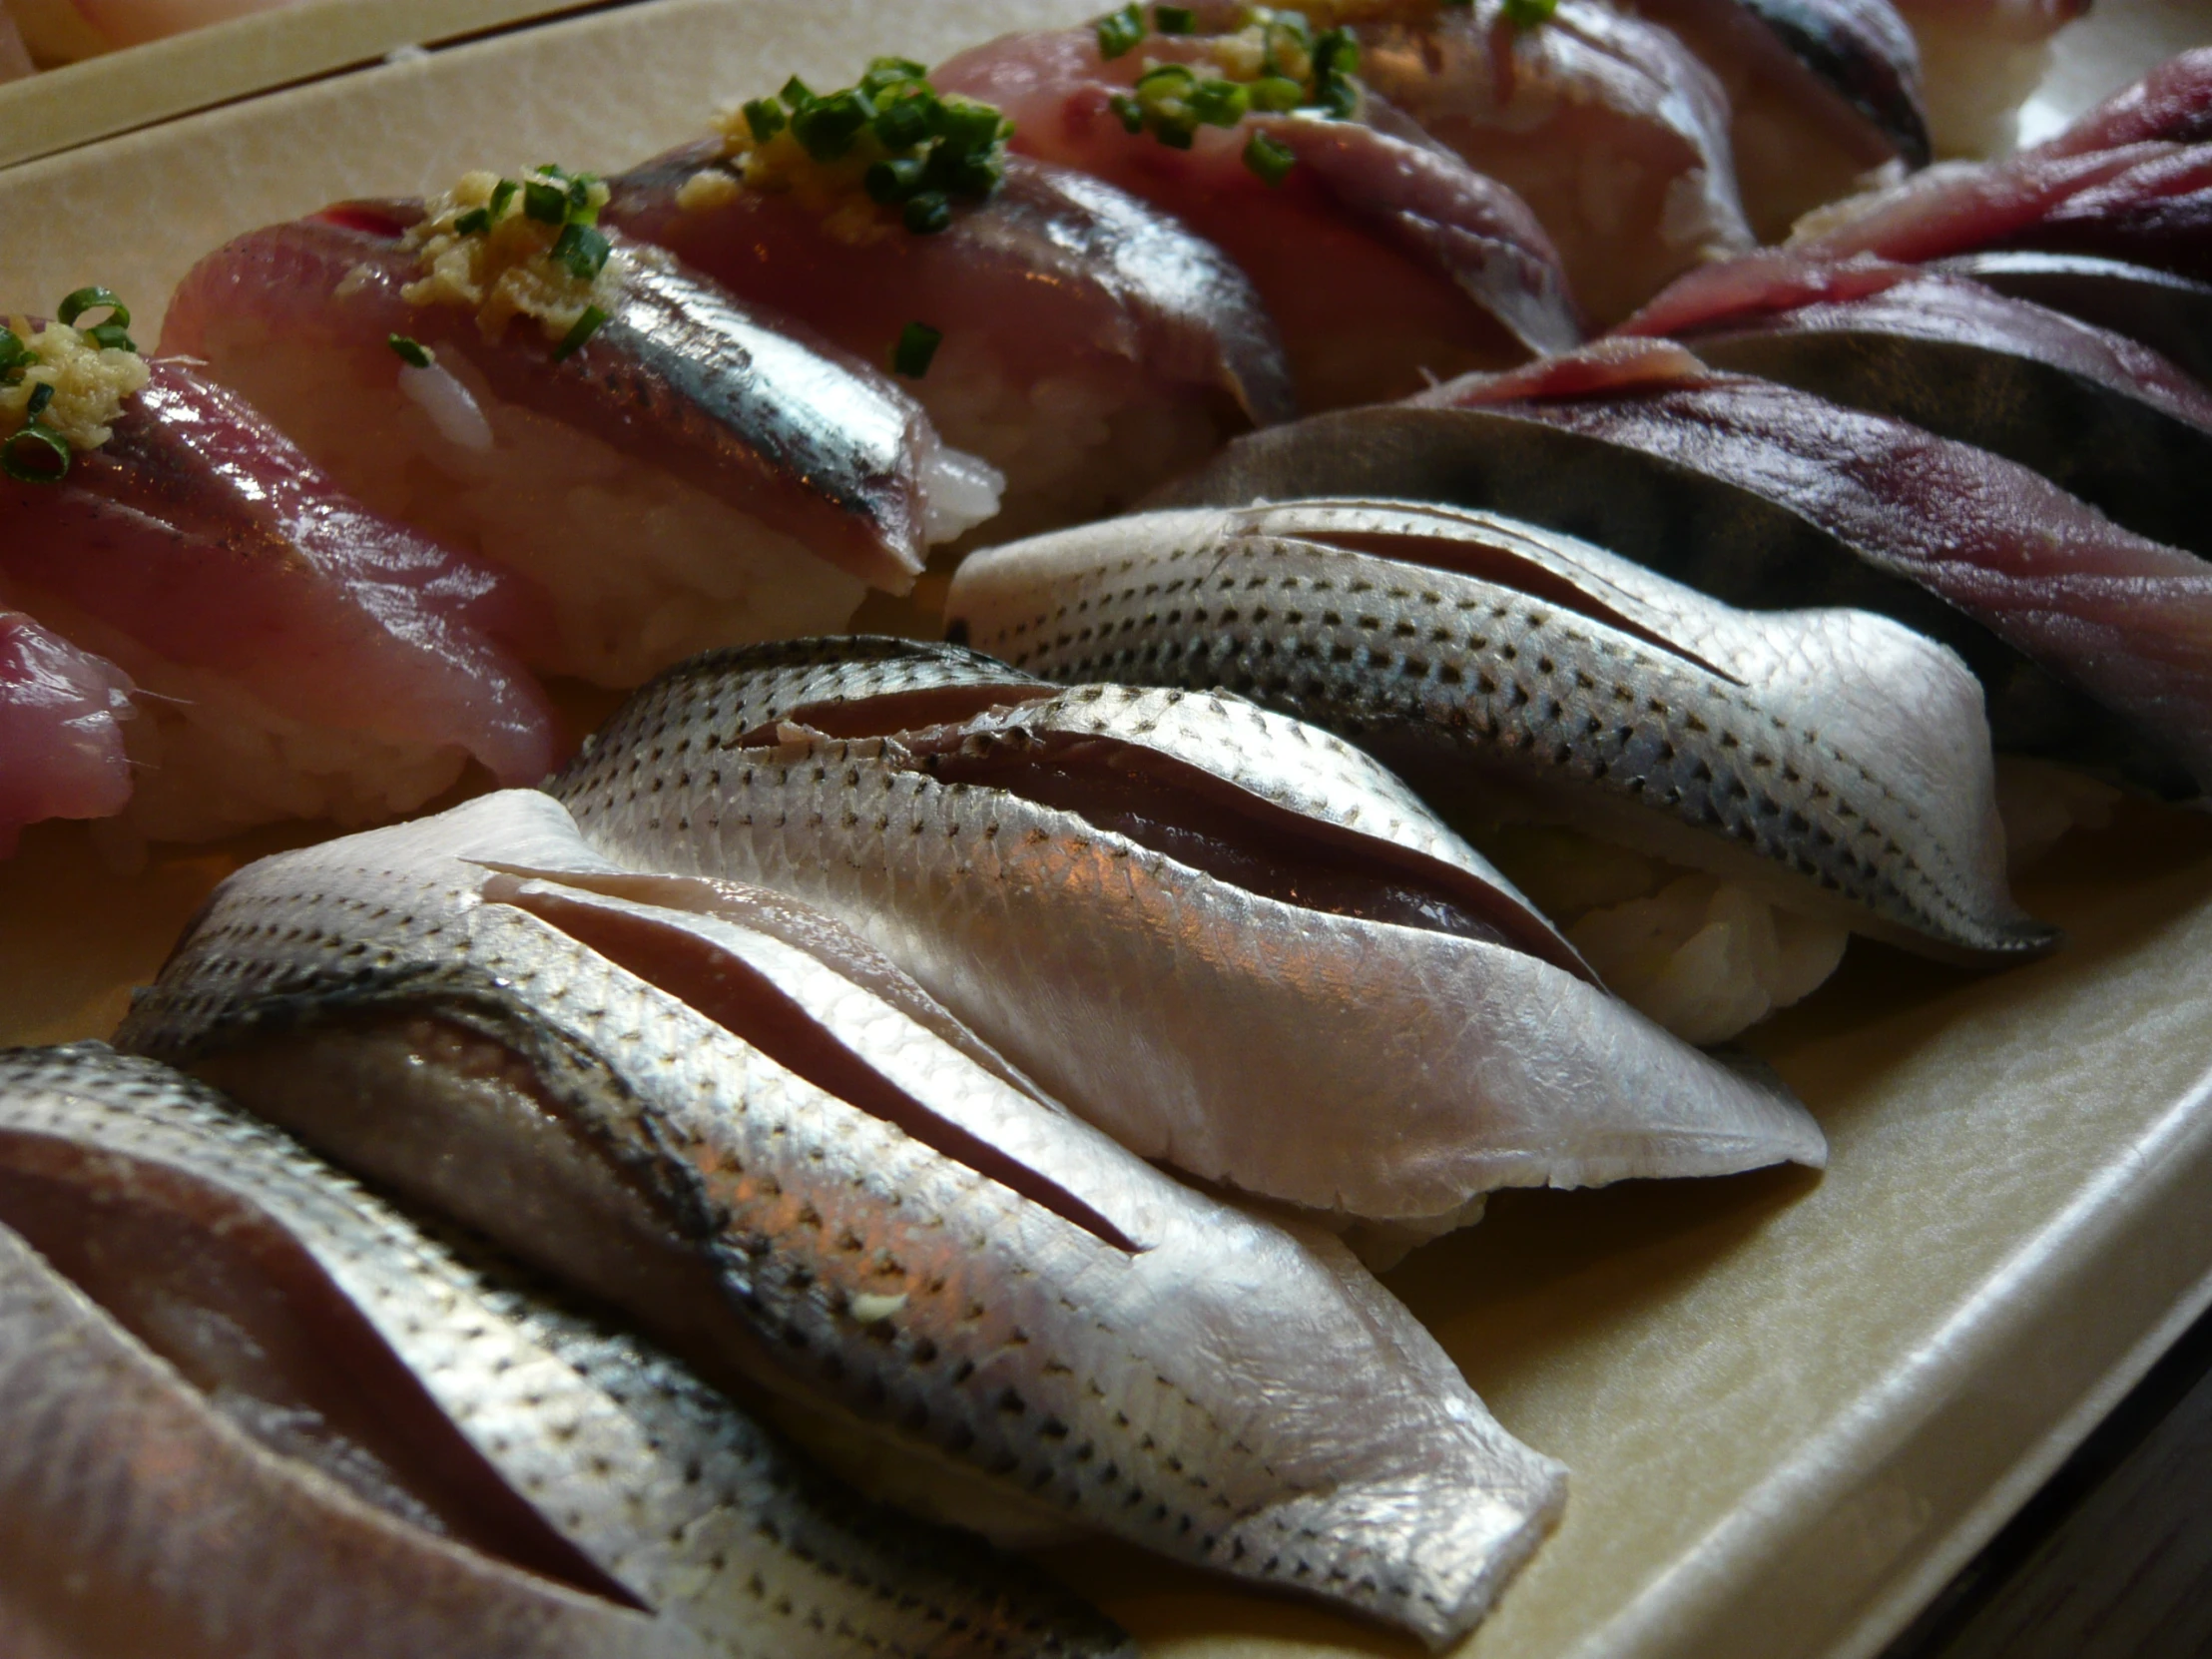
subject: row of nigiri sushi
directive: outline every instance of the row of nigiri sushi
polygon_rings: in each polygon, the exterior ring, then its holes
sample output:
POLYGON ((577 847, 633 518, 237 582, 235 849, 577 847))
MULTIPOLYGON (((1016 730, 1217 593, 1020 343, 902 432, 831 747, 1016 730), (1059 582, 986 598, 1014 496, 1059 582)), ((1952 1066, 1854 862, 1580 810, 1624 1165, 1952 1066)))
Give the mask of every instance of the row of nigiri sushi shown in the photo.
POLYGON ((0 1214, 14 1304, 0 1326, 0 1397, 65 1431, 21 1437, 0 1478, 42 1551, 0 1557, 0 1602, 75 1636, 120 1607, 169 1642, 342 1618, 366 1596, 412 1592, 425 1629, 521 1629, 516 1650, 759 1651, 1109 1652, 1114 1636, 972 1549, 888 1535, 684 1374, 748 1393, 815 1446, 1004 1537, 1073 1522, 1263 1584, 1305 1591, 1443 1642, 1470 1626, 1559 1513, 1562 1472, 1499 1431, 1435 1346, 1328 1233, 1350 1224, 1405 1240, 1465 1221, 1495 1187, 1713 1173, 1825 1156, 1819 1130, 1776 1084, 1701 1057, 1608 997, 1539 916, 1372 760, 1310 728, 1223 696, 1050 686, 955 648, 850 640, 753 648, 688 665, 640 696, 547 795, 518 792, 250 865, 219 888, 117 1040, 185 1067, 382 1189, 463 1222, 677 1355, 680 1365, 546 1306, 451 1253, 171 1077, 91 1052, 0 1061, 0 1214), (88 1419, 190 1445, 231 1515, 223 1548, 167 1515, 147 1476, 51 1460, 88 1419), (1138 1154, 1290 1206, 1265 1219, 1173 1181, 1138 1154), (92 1372, 51 1366, 56 1325, 119 1359, 92 1372), (248 1336, 237 1350, 186 1341, 211 1303, 248 1336), (349 1388, 313 1362, 336 1328, 362 1362, 349 1388), (374 1582, 331 1580, 327 1560, 374 1539, 374 1582), (254 1280, 304 1251, 312 1266, 273 1299, 254 1280))
MULTIPOLYGON (((1306 158, 1295 189, 1245 184, 1212 232, 1262 275, 1276 317, 1221 250, 1122 191, 1003 149, 1006 129, 891 63, 861 84, 883 111, 938 119, 897 163, 942 161, 957 130, 988 177, 983 200, 954 202, 936 235, 899 234, 848 210, 861 173, 848 156, 829 200, 786 175, 751 184, 766 149, 686 151, 605 188, 550 174, 475 184, 437 205, 358 206, 243 240, 204 264, 172 303, 165 339, 277 416, 315 465, 168 361, 122 417, 124 437, 59 491, 18 483, 9 505, 28 552, 0 586, 19 640, 46 622, 100 662, 41 638, 41 671, 20 650, 8 701, 18 782, 8 821, 128 810, 141 833, 189 837, 289 814, 354 822, 414 806, 452 783, 471 756, 502 782, 535 777, 560 743, 522 664, 622 685, 705 644, 837 626, 863 589, 909 582, 927 542, 959 534, 999 502, 991 472, 940 441, 899 385, 595 225, 600 217, 659 239, 757 302, 791 311, 860 355, 876 356, 914 313, 988 318, 947 330, 931 372, 912 382, 946 430, 999 465, 1030 514, 1058 520, 1110 504, 1203 455, 1238 425, 1290 413, 1294 362, 1319 352, 1404 382, 1510 312, 1522 342, 1564 343, 1574 331, 1538 322, 1453 248, 1496 276, 1543 266, 1490 185, 1454 162, 1366 124, 1292 122, 1281 142, 1306 158), (482 330, 506 322, 521 287, 558 287, 595 240, 596 333, 571 354, 482 330), (1400 328, 1441 306, 1462 321, 1419 326, 1386 349, 1347 333, 1346 310, 1400 328), (327 497, 331 485, 437 539, 437 548, 327 497), (1431 299, 1400 304, 1411 259, 1431 299), (102 563, 73 558, 88 536, 119 553, 102 563), (1284 246, 1315 254, 1278 279, 1284 246), (407 687, 363 703, 357 686, 407 687), (1315 263, 1355 291, 1317 284, 1315 263)), ((1035 53, 1102 66, 1100 30, 1011 40, 973 60, 995 78, 1035 53)), ((1154 200, 1197 214, 1220 181, 1211 130, 1154 200)), ((1174 154, 1148 138, 1092 165, 1149 175, 1174 154)), ((1414 9, 1386 25, 1461 32, 1466 16, 1414 9)), ((836 103, 800 90, 780 118, 791 131, 836 103)), ((1272 14, 1224 41, 1293 29, 1272 14)), ((1323 402, 1374 387, 1322 387, 1323 402)))

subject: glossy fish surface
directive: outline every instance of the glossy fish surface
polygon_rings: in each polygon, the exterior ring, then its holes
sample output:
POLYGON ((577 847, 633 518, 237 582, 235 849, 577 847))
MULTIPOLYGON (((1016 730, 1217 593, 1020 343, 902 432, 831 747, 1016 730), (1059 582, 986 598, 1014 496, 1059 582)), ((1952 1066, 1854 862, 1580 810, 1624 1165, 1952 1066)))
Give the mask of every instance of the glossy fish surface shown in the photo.
POLYGON ((837 1656, 863 1653, 1101 1655, 1126 1653, 1126 1639, 1074 1602, 972 1543, 860 1503, 667 1357, 562 1303, 466 1241, 427 1233, 220 1097, 162 1066, 90 1046, 0 1054, 0 1217, 202 1390, 217 1411, 275 1452, 306 1463, 362 1500, 432 1534, 696 1631, 713 1654, 837 1656))
POLYGON ((693 650, 851 611, 866 586, 905 592, 934 540, 946 539, 995 506, 995 485, 964 504, 979 464, 942 445, 924 411, 885 373, 773 313, 751 307, 665 253, 610 236, 624 273, 602 327, 563 355, 523 316, 492 338, 467 306, 405 298, 422 268, 406 237, 425 212, 420 202, 340 204, 319 216, 251 233, 210 254, 184 278, 164 320, 165 349, 191 353, 265 409, 373 507, 534 577, 555 600, 562 626, 539 665, 624 686, 693 650), (396 334, 431 354, 428 369, 411 368, 388 344, 396 334))
MULTIPOLYGON (((1570 945, 1389 773, 1334 737, 1231 697, 1118 686, 983 688, 994 707, 938 726, 903 726, 899 699, 876 706, 859 676, 830 669, 844 700, 826 711, 798 644, 702 660, 644 690, 553 787, 596 846, 629 865, 718 873, 783 889, 838 914, 1067 1104, 1136 1152, 1240 1189, 1353 1218, 1437 1228, 1500 1185, 1591 1185, 1635 1175, 1712 1173, 1825 1156, 1819 1133, 1792 1100, 1683 1046, 1600 989, 1570 945), (775 703, 815 707, 763 728, 759 713, 775 703)), ((812 646, 831 666, 845 642, 812 646)))
POLYGON ((790 901, 695 877, 626 872, 589 853, 555 801, 515 792, 392 831, 267 859, 230 880, 123 1030, 128 1043, 182 1060, 333 1156, 467 1220, 539 1266, 613 1304, 714 1378, 736 1376, 920 1459, 938 1493, 985 1488, 1020 1512, 1098 1528, 1201 1565, 1329 1598, 1441 1642, 1468 1627, 1557 1516, 1560 1470, 1504 1435, 1431 1341, 1335 1240, 1267 1223, 1181 1187, 930 1026, 838 964, 880 957, 826 916, 799 927, 790 901))
POLYGON ((2138 534, 2203 555, 2212 553, 2212 393, 2176 365, 2128 339, 1958 276, 1872 262, 1827 266, 1784 255, 1763 254, 1687 276, 1623 326, 1626 333, 1674 336, 1717 369, 1759 376, 1981 448, 2027 466, 2138 534))
POLYGON ((116 666, 73 646, 20 613, 0 610, 0 858, 12 854, 21 827, 50 818, 103 818, 120 811, 129 799, 132 779, 120 723, 130 716, 130 681, 116 666))
POLYGON ((930 72, 933 86, 993 103, 1015 122, 1014 150, 1096 176, 1172 215, 1223 250, 1251 278, 1280 328, 1301 406, 1314 410, 1407 393, 1432 374, 1506 364, 1578 342, 1583 328, 1557 254, 1524 202, 1436 144, 1387 134, 1364 122, 1283 114, 1249 115, 1230 128, 1200 126, 1186 150, 1128 130, 1113 106, 1153 58, 1204 60, 1205 38, 1154 39, 1112 61, 1101 60, 1094 29, 1007 36, 960 54, 930 72), (1257 177, 1243 159, 1255 133, 1284 148, 1293 164, 1274 184, 1257 177))
POLYGON ((2159 353, 2202 382, 2212 382, 2212 285, 2120 261, 2076 255, 1994 251, 1936 261, 1932 269, 1955 272, 2000 293, 2037 303, 2133 339, 2159 353))
POLYGON ((1746 610, 1846 607, 1878 612, 1951 648, 1981 681, 1995 747, 2117 772, 2175 800, 2195 797, 2212 774, 2212 661, 2206 652, 2212 585, 2203 559, 2129 533, 2024 467, 1910 426, 1746 376, 1717 374, 1675 344, 1620 336, 1516 374, 1461 381, 1405 405, 1324 415, 1238 440, 1218 460, 1155 497, 1155 505, 1238 505, 1317 494, 1442 502, 1488 509, 1578 537, 1746 610))
POLYGON ((962 565, 947 605, 950 622, 978 646, 1052 678, 1222 687, 1337 732, 1387 761, 1435 803, 1517 791, 1533 811, 1770 887, 1819 912, 1846 906, 1849 924, 1924 950, 2016 953, 2046 946, 2052 935, 2022 918, 2007 895, 1980 690, 1955 657, 1883 618, 1848 611, 1741 613, 1587 544, 1487 515, 1361 501, 1313 501, 1237 510, 1148 514, 983 551, 962 565))
POLYGON ((713 141, 673 152, 613 180, 607 222, 669 251, 746 300, 800 320, 862 361, 885 362, 908 322, 923 318, 943 336, 924 376, 906 383, 948 442, 980 455, 1008 476, 1008 512, 1034 516, 1074 506, 1079 447, 1054 428, 1098 418, 1118 429, 1116 493, 1080 502, 1095 511, 1126 500, 1236 431, 1290 417, 1296 411, 1280 337, 1248 278, 1214 246, 1136 198, 1083 174, 1014 155, 988 202, 956 204, 944 231, 917 236, 892 227, 855 244, 792 194, 740 188, 713 141), (1184 441, 1139 449, 1126 429, 1146 422, 1184 441), (700 179, 729 181, 701 201, 700 179))
POLYGON ((124 736, 139 766, 131 819, 152 838, 205 838, 276 819, 329 817, 356 825, 411 808, 452 785, 472 759, 501 784, 531 781, 554 761, 557 746, 543 692, 521 661, 547 627, 541 598, 529 583, 368 510, 243 398, 180 361, 154 359, 149 383, 127 402, 107 444, 80 455, 59 483, 0 481, 0 601, 116 664, 147 696, 124 736))

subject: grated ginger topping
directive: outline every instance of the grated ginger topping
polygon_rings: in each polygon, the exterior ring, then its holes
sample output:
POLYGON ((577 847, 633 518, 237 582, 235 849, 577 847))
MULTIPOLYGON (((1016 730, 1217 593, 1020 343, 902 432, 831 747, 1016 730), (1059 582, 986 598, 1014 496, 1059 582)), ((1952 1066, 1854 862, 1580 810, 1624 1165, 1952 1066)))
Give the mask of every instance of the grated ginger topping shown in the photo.
POLYGON ((35 333, 28 318, 10 318, 8 328, 36 359, 23 365, 21 379, 12 384, 0 383, 0 435, 12 435, 27 424, 26 409, 41 384, 53 386, 53 395, 38 417, 39 424, 65 439, 77 451, 97 449, 109 441, 125 400, 143 388, 151 377, 148 363, 133 350, 105 348, 71 325, 52 320, 35 333))
MULTIPOLYGON (((610 254, 594 278, 579 277, 551 256, 565 227, 532 218, 525 212, 523 190, 491 172, 466 173, 451 190, 429 201, 424 219, 407 233, 407 244, 416 251, 423 276, 402 288, 402 298, 414 305, 444 304, 472 309, 484 338, 497 341, 517 314, 537 320, 549 341, 561 342, 591 307, 614 315, 631 262, 621 251, 610 254), (464 230, 459 222, 474 213, 488 214, 496 197, 502 197, 498 215, 479 227, 464 230)), ((576 223, 589 224, 609 198, 608 187, 596 179, 575 180, 542 169, 526 176, 521 185, 583 185, 587 204, 576 223)))

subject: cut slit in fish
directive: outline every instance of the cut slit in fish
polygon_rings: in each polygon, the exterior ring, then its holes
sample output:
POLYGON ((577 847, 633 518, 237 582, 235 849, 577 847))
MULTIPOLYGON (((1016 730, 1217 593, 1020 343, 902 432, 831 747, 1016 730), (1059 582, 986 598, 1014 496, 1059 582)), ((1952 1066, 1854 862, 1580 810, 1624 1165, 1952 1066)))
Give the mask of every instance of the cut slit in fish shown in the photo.
POLYGON ((996 510, 996 474, 940 441, 924 412, 889 376, 771 313, 756 311, 663 252, 614 238, 626 271, 612 314, 581 348, 561 357, 523 317, 490 339, 467 307, 409 303, 402 291, 423 275, 405 234, 423 218, 422 203, 347 203, 310 219, 247 234, 207 257, 184 278, 164 320, 164 349, 192 353, 294 434, 301 445, 369 505, 535 580, 552 599, 557 630, 534 655, 534 666, 621 687, 708 646, 843 622, 869 586, 904 593, 932 543, 951 538, 996 510), (427 368, 406 365, 387 342, 404 335, 432 354, 427 368))
POLYGON ((344 1163, 484 1229, 517 1254, 617 1308, 713 1379, 736 1379, 848 1424, 927 1469, 941 1495, 992 1493, 1001 1514, 1100 1528, 1190 1562, 1332 1600, 1442 1644, 1469 1627, 1558 1515, 1562 1471, 1504 1436, 1430 1338, 1332 1239, 1265 1222, 1187 1190, 915 1021, 815 953, 731 921, 732 889, 662 876, 650 904, 621 894, 630 874, 589 852, 556 802, 510 792, 408 827, 264 860, 229 880, 122 1032, 130 1045, 179 1060, 344 1163), (684 987, 764 981, 815 1028, 772 1038, 805 1075, 544 919, 576 920, 572 903, 596 912, 588 931, 684 987), (890 1122, 823 1087, 859 1068, 890 1122))
POLYGON ((1400 405, 1317 416, 1237 441, 1214 462, 1154 497, 1154 506, 1236 505, 1325 494, 1481 507, 1583 539, 1746 610, 1851 607, 1878 612, 1951 648, 1981 681, 1994 747, 2115 774, 2169 799, 2197 799, 2212 780, 2212 567, 2188 553, 2130 534, 2022 466, 1912 427, 1750 377, 1718 374, 1674 343, 1619 337, 1510 375, 1467 379, 1400 405))
POLYGON ((1881 617, 1843 611, 1739 612, 1587 544, 1487 515, 1381 502, 1311 500, 1263 508, 1149 513, 987 550, 963 564, 948 601, 948 619, 973 644, 1054 679, 1223 687, 1362 744, 1439 804, 1477 818, 1526 817, 1567 823, 1764 889, 1782 902, 1928 954, 1964 959, 2029 955, 2056 941, 2010 902, 1980 691, 1956 657, 1881 617))
MULTIPOLYGON (((833 1659, 869 1648, 938 1654, 1128 1655, 1127 1638, 1076 1602, 983 1548, 867 1506, 836 1486, 662 1354, 567 1307, 469 1241, 422 1230, 209 1091, 164 1067, 87 1046, 0 1054, 0 1220, 206 1398, 209 1412, 436 1542, 698 1634, 702 1651, 730 1659, 833 1659)), ((272 1604, 259 1640, 282 1639, 284 1605, 272 1604)), ((114 1569, 88 1559, 76 1570, 96 1580, 114 1569)))
POLYGON ((1013 671, 954 649, 825 640, 810 671, 804 642, 702 659, 644 690, 604 729, 591 753, 552 784, 595 846, 625 864, 753 880, 820 904, 865 935, 1057 1098, 1134 1151, 1229 1187, 1346 1218, 1441 1231, 1481 1193, 1508 1185, 1586 1186, 1634 1176, 1710 1174, 1826 1155, 1818 1131, 1786 1093, 1742 1078, 1674 1040, 1600 989, 1570 945, 1396 779, 1335 737, 1225 695, 1008 684, 1013 671), (869 722, 871 678, 888 691, 968 674, 994 706, 954 725, 905 731, 869 722), (839 695, 846 737, 753 718, 765 707, 819 704, 839 695))

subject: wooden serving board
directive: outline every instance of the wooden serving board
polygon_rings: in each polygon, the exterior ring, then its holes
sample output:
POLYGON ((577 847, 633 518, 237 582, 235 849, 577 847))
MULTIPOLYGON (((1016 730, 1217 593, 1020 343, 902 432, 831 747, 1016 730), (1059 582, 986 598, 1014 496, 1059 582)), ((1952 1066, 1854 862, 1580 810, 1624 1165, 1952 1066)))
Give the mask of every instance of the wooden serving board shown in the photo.
MULTIPOLYGON (((2069 929, 2070 947, 2047 962, 1981 979, 1856 942, 1837 981, 1751 1039, 1810 1104, 1832 1137, 1832 1170, 1498 1197, 1486 1222, 1418 1253, 1388 1281, 1438 1336, 1508 1428, 1574 1471, 1567 1519, 1461 1651, 1469 1659, 1778 1659, 1872 1655, 2036 1486, 2212 1296, 2212 818, 2129 806, 2107 831, 2077 835, 2018 889, 2025 905, 2069 929)), ((27 310, 94 279, 123 290, 150 320, 179 273, 227 236, 348 195, 419 192, 470 166, 618 168, 693 135, 712 109, 802 75, 833 85, 879 51, 931 59, 1002 28, 1073 20, 1097 0, 928 0, 889 14, 863 0, 654 0, 283 91, 0 173, 0 222, 42 230, 8 247, 0 304, 27 310)), ((213 882, 246 857, 316 832, 296 830, 212 848, 163 851, 134 875, 113 874, 82 826, 39 826, 0 872, 0 1041, 105 1035, 213 882)), ((1104 1544, 1047 1558, 1141 1637, 1149 1659, 1315 1659, 1418 1650, 1304 1605, 1254 1596, 1104 1544)), ((2212 19, 2120 0, 2063 59, 2049 112, 2079 107, 2172 47, 2212 35, 2212 19)))

